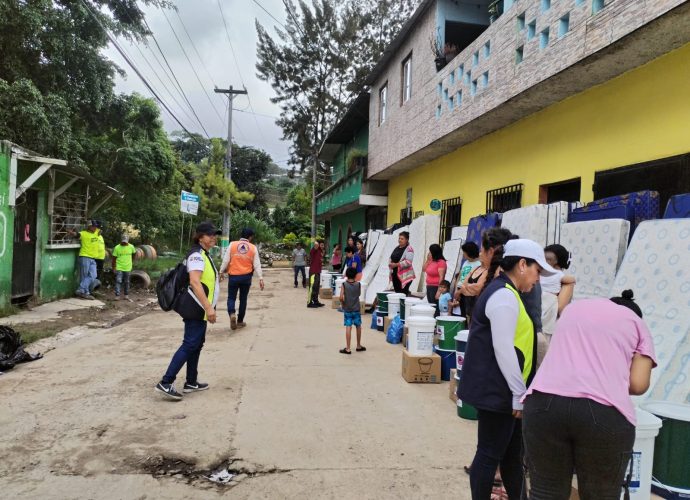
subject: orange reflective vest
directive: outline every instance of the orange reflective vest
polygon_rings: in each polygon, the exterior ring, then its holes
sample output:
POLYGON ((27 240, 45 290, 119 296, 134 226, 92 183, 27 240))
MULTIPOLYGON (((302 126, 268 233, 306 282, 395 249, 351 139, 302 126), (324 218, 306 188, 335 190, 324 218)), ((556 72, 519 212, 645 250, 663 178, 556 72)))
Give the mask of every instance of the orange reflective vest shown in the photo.
POLYGON ((229 250, 230 252, 230 262, 227 271, 228 275, 244 275, 254 273, 254 258, 256 254, 256 247, 251 243, 244 240, 231 242, 229 250))

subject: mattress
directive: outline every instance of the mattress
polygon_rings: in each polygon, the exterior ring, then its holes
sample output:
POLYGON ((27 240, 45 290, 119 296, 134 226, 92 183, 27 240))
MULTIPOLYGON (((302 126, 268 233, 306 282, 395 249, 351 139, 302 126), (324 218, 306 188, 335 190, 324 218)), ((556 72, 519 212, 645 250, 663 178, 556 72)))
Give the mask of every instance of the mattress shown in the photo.
POLYGON ((582 202, 556 202, 547 205, 546 245, 559 244, 561 239, 561 229, 563 224, 567 223, 570 212, 574 209, 582 206, 582 202))
POLYGON ((578 222, 564 224, 561 229, 561 245, 571 252, 572 258, 570 266, 566 273, 576 276, 576 283, 573 295, 574 299, 601 297, 608 297, 618 269, 625 255, 629 234, 630 222, 620 219, 607 219, 601 220, 578 222))
POLYGON ((451 240, 456 240, 458 239, 467 240, 468 226, 457 226, 452 228, 451 235, 451 240))
POLYGON ((427 250, 428 245, 426 245, 426 217, 422 216, 413 220, 409 227, 410 239, 409 241, 414 251, 414 255, 413 266, 415 274, 415 278, 410 288, 411 291, 417 291, 422 278, 422 269, 427 250))
POLYGON ((644 220, 651 220, 659 218, 660 213, 659 200, 659 193, 655 191, 651 191, 647 190, 621 195, 614 196, 596 200, 575 211, 580 212, 584 212, 592 210, 622 206, 627 206, 631 212, 631 218, 629 219, 631 223, 631 236, 634 232, 636 227, 644 220))
POLYGON ((381 253, 378 265, 373 275, 367 282, 365 301, 368 304, 373 303, 377 293, 389 289, 390 285, 390 270, 388 266, 390 255, 398 244, 398 236, 400 232, 408 230, 407 225, 398 229, 391 235, 383 235, 381 241, 381 253))
POLYGON ((634 212, 628 205, 619 205, 618 206, 606 207, 596 207, 592 208, 582 207, 576 209, 571 212, 568 218, 568 222, 578 222, 599 220, 612 219, 620 219, 627 220, 632 223, 634 219, 634 212))
POLYGON ((632 289, 653 337, 658 366, 652 372, 650 390, 642 397, 678 403, 690 403, 690 317, 688 313, 690 294, 690 219, 670 219, 641 222, 631 242, 611 291, 611 296, 619 296, 624 289, 632 289))
POLYGON ((491 214, 481 215, 470 219, 466 240, 474 242, 479 246, 481 245, 481 238, 484 231, 488 229, 499 225, 501 218, 501 214, 495 213, 489 213, 491 214))
POLYGON ((533 240, 543 247, 546 246, 547 237, 548 209, 547 205, 539 204, 511 210, 504 213, 502 218, 501 227, 509 229, 513 233, 522 238, 533 240))
POLYGON ((443 248, 443 254, 447 261, 446 281, 452 282, 455 274, 459 269, 459 265, 462 258, 462 252, 461 247, 464 242, 465 241, 461 239, 452 240, 446 241, 443 248))
POLYGON ((388 242, 392 237, 391 235, 387 235, 376 232, 372 235, 370 231, 371 242, 375 242, 372 246, 368 240, 367 245, 367 253, 368 257, 363 269, 362 282, 367 284, 372 281, 373 278, 377 272, 384 254, 384 250, 388 242))
POLYGON ((683 194, 672 196, 669 200, 666 207, 663 219, 678 218, 690 218, 690 193, 687 194, 683 194))

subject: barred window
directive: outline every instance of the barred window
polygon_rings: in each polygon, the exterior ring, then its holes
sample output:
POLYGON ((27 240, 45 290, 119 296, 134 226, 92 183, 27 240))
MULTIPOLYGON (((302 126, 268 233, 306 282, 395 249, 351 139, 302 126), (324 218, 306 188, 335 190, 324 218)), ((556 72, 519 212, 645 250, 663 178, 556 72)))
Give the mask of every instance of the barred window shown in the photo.
POLYGON ((497 212, 501 213, 521 207, 523 184, 515 184, 515 185, 503 187, 498 189, 487 191, 486 196, 486 213, 497 212))
POLYGON ((404 225, 409 225, 412 221, 412 209, 410 208, 404 208, 406 209, 401 209, 400 214, 400 223, 404 225))
POLYGON ((69 234, 69 231, 80 231, 86 224, 87 212, 87 195, 79 193, 65 192, 54 198, 51 218, 49 242, 50 245, 57 245, 74 244, 75 242, 69 234))
POLYGON ((439 243, 441 244, 451 239, 452 228, 461 224, 461 217, 462 199, 458 197, 456 198, 447 199, 442 201, 442 207, 440 225, 440 234, 439 232, 440 239, 439 243))

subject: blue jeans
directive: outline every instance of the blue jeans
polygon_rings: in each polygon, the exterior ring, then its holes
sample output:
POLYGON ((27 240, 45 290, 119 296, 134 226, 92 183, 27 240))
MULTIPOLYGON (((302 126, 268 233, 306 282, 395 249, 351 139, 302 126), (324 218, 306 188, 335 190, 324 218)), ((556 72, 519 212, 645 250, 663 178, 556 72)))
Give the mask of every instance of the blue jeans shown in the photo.
POLYGON ((79 273, 79 285, 76 293, 90 294, 93 288, 94 283, 97 277, 97 270, 96 261, 92 258, 80 256, 78 259, 79 273))
POLYGON ((307 279, 306 280, 305 266, 294 266, 294 287, 298 286, 298 276, 301 272, 302 280, 302 285, 306 287, 307 279))
POLYGON ((245 275, 234 275, 229 276, 229 283, 227 305, 229 315, 235 314, 235 304, 238 292, 239 292, 239 304, 238 321, 243 322, 245 316, 247 304, 247 299, 252 281, 252 274, 245 275))
POLYGON ((131 272, 121 271, 117 271, 116 274, 115 288, 114 291, 116 296, 120 295, 121 286, 124 284, 124 294, 126 298, 129 294, 130 280, 130 276, 131 272))
POLYGON ((198 364, 201 350, 204 344, 207 325, 206 320, 184 320, 184 336, 182 344, 175 353, 162 380, 163 383, 168 384, 173 383, 182 367, 186 362, 187 370, 186 382, 193 384, 197 382, 198 368, 198 364))

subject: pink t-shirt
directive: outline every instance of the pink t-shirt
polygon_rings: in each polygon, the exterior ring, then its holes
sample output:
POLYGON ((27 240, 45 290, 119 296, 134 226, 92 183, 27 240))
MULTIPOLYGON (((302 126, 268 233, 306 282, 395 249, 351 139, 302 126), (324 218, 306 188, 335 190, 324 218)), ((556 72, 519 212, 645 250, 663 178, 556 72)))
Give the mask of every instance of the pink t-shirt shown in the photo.
POLYGON ((437 261, 432 261, 427 265, 426 272, 426 284, 429 286, 438 286, 441 280, 439 273, 439 269, 442 268, 447 269, 447 263, 444 259, 440 259, 437 261))
POLYGON ((601 404, 616 407, 632 425, 636 425, 635 410, 629 394, 630 371, 633 355, 637 353, 650 357, 656 363, 651 334, 643 320, 627 307, 618 305, 607 298, 578 300, 566 307, 556 326, 548 352, 525 396, 535 391, 569 397, 591 399, 601 404))

